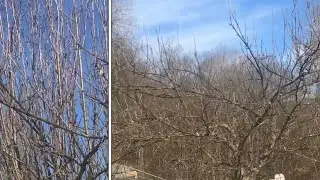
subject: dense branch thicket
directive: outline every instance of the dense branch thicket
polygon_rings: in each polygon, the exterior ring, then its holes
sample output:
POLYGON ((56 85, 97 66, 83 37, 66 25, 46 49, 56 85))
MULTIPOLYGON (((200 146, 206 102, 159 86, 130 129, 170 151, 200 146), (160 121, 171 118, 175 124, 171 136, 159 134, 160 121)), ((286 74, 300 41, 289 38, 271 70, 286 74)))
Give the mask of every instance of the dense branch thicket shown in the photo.
MULTIPOLYGON (((113 38, 113 45, 123 45, 113 49, 112 68, 112 162, 126 164, 165 179, 208 179, 243 180, 268 179, 281 172, 290 180, 316 179, 320 177, 319 130, 319 110, 318 97, 314 90, 319 81, 319 58, 320 46, 318 16, 318 8, 307 3, 307 17, 300 21, 298 15, 302 10, 296 6, 287 19, 284 32, 287 39, 279 52, 265 52, 248 40, 234 15, 230 14, 230 26, 242 42, 242 52, 236 52, 221 48, 203 58, 198 57, 196 51, 193 55, 183 54, 181 47, 173 44, 165 44, 159 38, 157 52, 147 47, 139 47, 113 38)), ((141 172, 139 176, 157 179, 141 172)))
POLYGON ((108 6, 106 1, 95 1, 75 0, 71 1, 59 0, 0 0, 0 137, 0 179, 17 179, 21 180, 34 179, 106 179, 107 175, 108 149, 107 137, 108 97, 108 80, 107 71, 108 63, 107 58, 108 6))

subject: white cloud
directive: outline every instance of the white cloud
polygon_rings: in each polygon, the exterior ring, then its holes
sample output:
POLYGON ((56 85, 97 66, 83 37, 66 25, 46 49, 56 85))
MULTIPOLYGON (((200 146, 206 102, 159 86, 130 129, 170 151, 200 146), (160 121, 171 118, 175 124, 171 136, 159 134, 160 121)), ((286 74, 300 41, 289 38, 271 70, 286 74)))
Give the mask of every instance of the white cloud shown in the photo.
POLYGON ((198 12, 186 11, 190 8, 198 8, 205 5, 206 1, 182 0, 161 0, 157 1, 151 0, 134 0, 134 12, 136 16, 137 23, 140 25, 143 25, 147 27, 156 26, 164 23, 177 22, 182 23, 187 21, 196 20, 201 14, 198 12))
MULTIPOLYGON (((233 30, 229 25, 229 7, 236 9, 241 25, 244 21, 246 24, 255 23, 280 11, 280 6, 266 5, 255 6, 253 9, 248 7, 241 9, 241 3, 248 2, 248 0, 239 0, 235 1, 225 0, 204 0, 200 1, 190 0, 161 0, 157 1, 145 0, 135 0, 134 12, 141 32, 146 35, 141 35, 140 40, 145 40, 146 36, 148 37, 149 44, 154 47, 157 45, 157 37, 158 35, 164 38, 177 38, 177 30, 180 45, 188 51, 194 49, 194 39, 195 37, 197 49, 201 51, 209 50, 214 48, 220 44, 224 44, 228 46, 238 47, 239 42, 233 30), (160 33, 157 35, 153 33, 160 26, 160 33), (176 28, 170 27, 170 29, 167 27, 169 23, 176 25, 176 28), (241 10, 246 8, 246 11, 241 10)), ((270 28, 270 24, 259 23, 260 27, 254 30, 267 30, 266 27, 270 28)))

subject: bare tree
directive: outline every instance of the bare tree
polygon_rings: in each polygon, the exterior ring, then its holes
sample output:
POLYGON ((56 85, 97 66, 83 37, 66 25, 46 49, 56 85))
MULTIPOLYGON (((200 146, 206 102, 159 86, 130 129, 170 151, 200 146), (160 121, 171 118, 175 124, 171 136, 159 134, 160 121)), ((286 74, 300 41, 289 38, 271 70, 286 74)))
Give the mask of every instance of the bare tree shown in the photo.
POLYGON ((159 37, 158 42, 158 49, 154 50, 148 47, 143 48, 128 43, 112 57, 113 75, 112 159, 112 163, 123 163, 165 179, 215 179, 252 180, 272 177, 277 173, 284 173, 287 179, 313 179, 319 176, 318 172, 319 162, 319 143, 318 106, 312 88, 317 85, 319 79, 317 66, 318 62, 319 47, 317 15, 317 4, 306 3, 306 14, 309 21, 301 20, 299 14, 303 11, 297 5, 286 20, 284 32, 289 41, 283 41, 283 49, 273 52, 262 51, 263 47, 255 46, 256 42, 250 42, 240 26, 234 14, 230 14, 230 25, 242 42, 242 52, 227 51, 221 49, 201 59, 195 51, 193 55, 182 53, 181 47, 173 44, 165 44, 159 37))
POLYGON ((108 36, 108 5, 106 1, 85 1, 81 0, 65 1, 61 0, 29 1, 22 1, 1 0, 0 5, 0 57, 0 131, 1 137, 0 146, 1 162, 0 169, 1 179, 106 179, 108 170, 107 145, 108 89, 108 74, 107 70, 108 36))

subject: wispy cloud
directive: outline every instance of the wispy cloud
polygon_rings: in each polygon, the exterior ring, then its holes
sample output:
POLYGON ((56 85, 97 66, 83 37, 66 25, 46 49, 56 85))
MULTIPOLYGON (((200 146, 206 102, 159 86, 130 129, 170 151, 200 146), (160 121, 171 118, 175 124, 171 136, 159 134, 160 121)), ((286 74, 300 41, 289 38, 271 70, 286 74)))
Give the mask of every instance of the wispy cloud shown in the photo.
POLYGON ((198 12, 191 9, 196 9, 201 8, 201 6, 205 4, 205 1, 199 2, 200 1, 180 0, 174 0, 176 1, 168 0, 151 1, 149 0, 134 0, 135 8, 134 8, 138 24, 146 26, 147 28, 160 25, 172 23, 184 23, 189 21, 193 21, 199 18, 202 15, 198 12))
POLYGON ((251 25, 255 25, 255 30, 265 35, 267 31, 271 31, 272 24, 275 17, 280 16, 279 13, 283 5, 276 2, 265 1, 260 3, 260 4, 253 0, 201 0, 197 1, 191 0, 161 0, 157 1, 143 0, 134 0, 134 12, 139 30, 137 34, 143 41, 147 36, 151 45, 155 45, 156 43, 157 35, 165 38, 179 38, 179 43, 187 50, 192 50, 194 46, 194 38, 196 41, 197 49, 201 51, 209 50, 220 44, 223 44, 229 46, 238 46, 239 43, 234 32, 229 25, 229 14, 230 8, 235 10, 241 24, 247 24, 250 33, 251 25), (159 29, 161 30, 158 34, 155 32, 159 29))

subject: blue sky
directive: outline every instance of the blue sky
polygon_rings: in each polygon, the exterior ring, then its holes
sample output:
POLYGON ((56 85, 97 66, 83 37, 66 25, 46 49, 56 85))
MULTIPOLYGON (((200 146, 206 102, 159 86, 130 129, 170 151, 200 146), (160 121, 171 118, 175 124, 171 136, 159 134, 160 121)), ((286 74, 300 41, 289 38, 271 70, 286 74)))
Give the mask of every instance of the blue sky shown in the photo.
POLYGON ((224 45, 236 49, 240 49, 240 42, 229 24, 229 13, 230 9, 235 11, 238 19, 243 30, 246 29, 247 35, 251 38, 256 38, 259 42, 263 41, 264 47, 270 50, 274 39, 283 39, 283 15, 286 10, 291 10, 292 6, 292 0, 203 0, 133 0, 133 12, 137 27, 136 36, 140 41, 144 41, 148 36, 148 41, 152 46, 156 46, 156 39, 158 35, 166 39, 169 38, 179 39, 179 42, 185 50, 194 50, 194 38, 195 38, 197 49, 201 51, 211 50, 220 45, 224 45), (160 32, 156 33, 158 29, 160 32))

